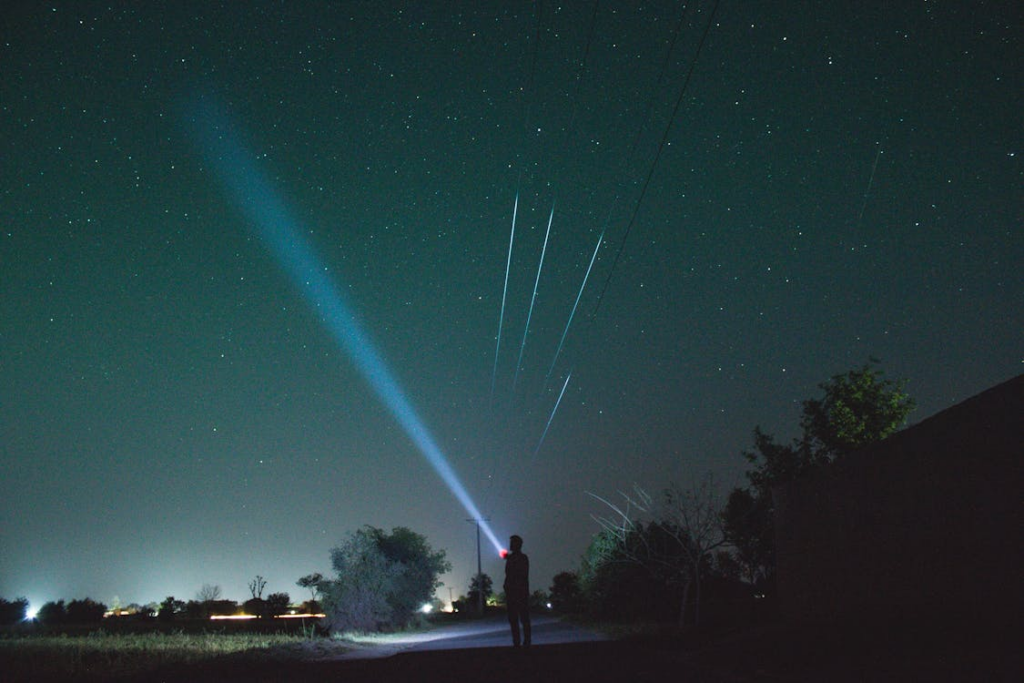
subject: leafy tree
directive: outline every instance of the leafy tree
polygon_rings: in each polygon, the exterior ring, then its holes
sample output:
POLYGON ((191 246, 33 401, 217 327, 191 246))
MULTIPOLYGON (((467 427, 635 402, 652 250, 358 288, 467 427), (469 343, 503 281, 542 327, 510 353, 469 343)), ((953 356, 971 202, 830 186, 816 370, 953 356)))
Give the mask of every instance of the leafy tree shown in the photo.
POLYGON ((771 512, 768 508, 769 498, 756 494, 748 489, 736 488, 731 493, 723 513, 723 527, 728 540, 735 550, 735 558, 741 568, 745 579, 755 587, 763 588, 773 580, 775 563, 774 538, 771 512))
POLYGON ((70 623, 98 623, 102 620, 107 608, 105 604, 96 602, 89 598, 85 598, 80 600, 73 600, 68 603, 66 609, 67 621, 70 623))
POLYGON ((269 594, 265 601, 266 605, 265 613, 269 617, 274 617, 287 613, 291 601, 290 594, 283 592, 269 594))
POLYGON ((323 581, 323 574, 316 572, 302 577, 295 583, 300 587, 311 591, 311 601, 316 601, 319 591, 321 582, 323 581))
POLYGON ((402 567, 402 571, 397 574, 395 589, 389 597, 389 603, 401 623, 418 611, 424 604, 430 602, 437 588, 441 585, 440 576, 451 569, 444 550, 434 552, 425 537, 404 527, 394 527, 390 535, 382 530, 371 527, 373 537, 378 547, 388 560, 402 567))
POLYGON ((27 617, 28 608, 29 604, 27 598, 21 597, 11 601, 0 598, 0 625, 12 625, 24 621, 27 617))
POLYGON ((377 631, 392 623, 393 611, 387 597, 396 590, 398 574, 402 571, 402 567, 390 561, 378 547, 372 534, 364 528, 352 534, 341 546, 333 549, 331 553, 332 566, 338 575, 334 581, 325 581, 321 588, 329 627, 336 631, 356 630, 361 631, 377 631))
POLYGON ((817 461, 834 461, 870 444, 883 440, 900 429, 915 406, 915 401, 904 391, 906 380, 894 381, 883 379, 883 372, 868 364, 857 370, 850 371, 843 375, 836 375, 819 387, 825 392, 822 398, 804 401, 801 425, 807 447, 817 461))
POLYGON ((703 581, 713 569, 713 551, 725 543, 714 483, 710 476, 686 491, 674 486, 665 490, 661 499, 656 500, 639 487, 634 487, 634 495, 624 495, 626 503, 620 506, 594 495, 616 514, 610 518, 595 517, 613 542, 611 560, 620 562, 624 561, 641 566, 656 583, 679 592, 680 606, 678 618, 681 625, 686 623, 688 608, 692 607, 692 623, 699 624, 703 581), (636 519, 641 514, 652 519, 645 525, 636 519))
POLYGON ((44 624, 50 625, 64 623, 67 617, 67 613, 64 600, 45 602, 37 613, 37 620, 44 624))
POLYGON ((450 568, 443 551, 433 551, 424 537, 402 527, 394 528, 390 534, 369 525, 350 535, 342 545, 331 550, 332 565, 337 574, 337 579, 321 582, 320 587, 329 627, 335 631, 351 630, 374 631, 406 623, 424 603, 429 602, 439 583, 439 576, 450 568))
POLYGON ((573 572, 566 571, 555 574, 549 593, 553 609, 561 612, 572 613, 579 611, 582 606, 580 584, 578 575, 573 572))
POLYGON ((634 527, 625 538, 608 529, 603 529, 593 537, 581 560, 579 579, 581 594, 587 612, 596 618, 631 619, 635 618, 671 620, 676 614, 676 590, 655 573, 650 565, 641 561, 637 553, 643 546, 641 539, 647 528, 639 522, 634 522, 634 527))
POLYGON ((186 603, 171 596, 167 596, 160 604, 157 616, 160 621, 173 621, 177 615, 183 612, 186 607, 186 603))
POLYGON ((787 483, 811 471, 841 460, 857 450, 891 436, 903 426, 916 403, 904 390, 906 382, 887 380, 874 359, 868 365, 833 377, 819 386, 823 397, 804 401, 800 420, 801 436, 788 445, 780 443, 759 427, 754 429, 754 450, 742 453, 752 467, 746 472, 750 487, 733 491, 723 512, 723 523, 729 542, 735 549, 749 579, 768 593, 773 594, 775 557, 773 487, 787 483))
POLYGON ((267 601, 262 598, 255 597, 245 601, 242 605, 244 613, 250 615, 255 616, 261 619, 267 615, 267 601))

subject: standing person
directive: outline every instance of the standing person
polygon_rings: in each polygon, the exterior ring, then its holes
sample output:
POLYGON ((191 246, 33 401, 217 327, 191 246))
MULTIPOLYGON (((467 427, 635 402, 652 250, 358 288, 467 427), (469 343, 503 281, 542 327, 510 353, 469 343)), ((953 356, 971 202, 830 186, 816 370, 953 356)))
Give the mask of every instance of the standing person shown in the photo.
POLYGON ((520 647, 520 622, 522 625, 522 645, 529 647, 531 643, 531 625, 529 611, 529 560, 527 555, 522 552, 523 539, 517 535, 511 535, 510 540, 510 552, 506 557, 504 588, 506 598, 508 619, 510 624, 513 643, 514 647, 520 647))

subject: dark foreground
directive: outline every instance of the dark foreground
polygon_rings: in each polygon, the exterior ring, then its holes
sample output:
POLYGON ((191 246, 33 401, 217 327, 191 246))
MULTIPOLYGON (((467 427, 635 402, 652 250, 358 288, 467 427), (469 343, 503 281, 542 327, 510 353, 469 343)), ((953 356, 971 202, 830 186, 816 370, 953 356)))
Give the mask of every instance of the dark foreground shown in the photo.
POLYGON ((826 632, 798 631, 776 626, 740 633, 702 644, 682 643, 677 639, 652 639, 539 645, 527 650, 499 647, 404 652, 384 658, 343 661, 254 661, 232 656, 198 666, 178 667, 148 674, 145 681, 340 681, 346 683, 396 681, 485 681, 489 683, 518 683, 580 681, 587 683, 641 681, 733 682, 756 681, 824 681, 849 682, 960 681, 1024 681, 1024 660, 1012 632, 938 639, 907 632, 900 637, 879 639, 869 633, 854 637, 826 632))
MULTIPOLYGON (((842 633, 830 627, 795 627, 778 624, 702 633, 671 631, 659 636, 603 641, 590 639, 584 629, 550 620, 534 632, 541 640, 529 650, 515 649, 503 644, 507 635, 485 623, 444 627, 427 633, 430 637, 383 645, 362 645, 323 640, 221 656, 191 664, 153 664, 133 678, 121 676, 110 680, 133 683, 210 681, 297 682, 475 681, 528 683, 550 681, 583 681, 587 683, 647 681, 713 682, 786 681, 875 682, 936 681, 1024 681, 1024 659, 1016 630, 1010 627, 980 629, 960 627, 955 631, 931 626, 926 634, 920 624, 915 628, 857 629, 842 633)), ((103 680, 100 666, 90 666, 88 672, 44 680, 89 683, 103 680)), ((0 680, 8 680, 11 672, 0 660, 0 680)), ((38 675, 14 679, 39 683, 38 675)))
POLYGON ((336 681, 348 683, 395 681, 485 681, 489 683, 523 683, 581 681, 591 682, 665 681, 667 673, 674 676, 668 680, 708 681, 728 681, 736 679, 706 673, 677 653, 643 647, 636 644, 610 641, 602 643, 581 643, 539 646, 516 650, 510 647, 404 652, 385 658, 348 661, 291 662, 261 663, 255 667, 240 659, 215 661, 198 667, 182 667, 145 675, 145 681, 215 681, 240 680, 257 682, 306 681, 336 681))

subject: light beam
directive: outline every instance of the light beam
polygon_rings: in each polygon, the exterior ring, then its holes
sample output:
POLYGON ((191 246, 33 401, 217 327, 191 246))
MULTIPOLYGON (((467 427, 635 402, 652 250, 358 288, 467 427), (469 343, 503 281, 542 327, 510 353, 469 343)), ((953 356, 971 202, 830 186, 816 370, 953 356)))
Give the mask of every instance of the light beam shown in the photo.
MULTIPOLYGON (((311 245, 302 235, 305 231, 289 210, 285 202, 254 161, 256 157, 240 140, 226 114, 210 102, 199 99, 187 116, 191 131, 209 164, 213 167, 253 229, 295 284, 340 348, 347 352, 354 364, 434 470, 472 518, 483 519, 482 515, 382 357, 311 245)), ((481 528, 498 553, 503 547, 488 524, 481 521, 481 528)))

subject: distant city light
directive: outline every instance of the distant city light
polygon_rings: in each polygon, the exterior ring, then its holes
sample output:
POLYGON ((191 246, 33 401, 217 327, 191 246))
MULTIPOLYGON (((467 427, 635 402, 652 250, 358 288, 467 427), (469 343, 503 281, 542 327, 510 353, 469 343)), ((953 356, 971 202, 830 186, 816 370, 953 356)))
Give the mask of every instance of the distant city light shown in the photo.
POLYGON ((429 603, 425 603, 420 609, 420 611, 424 614, 428 614, 432 612, 433 610, 433 605, 429 603))
POLYGON ((35 621, 38 615, 39 609, 40 608, 29 605, 26 611, 25 621, 35 621))

